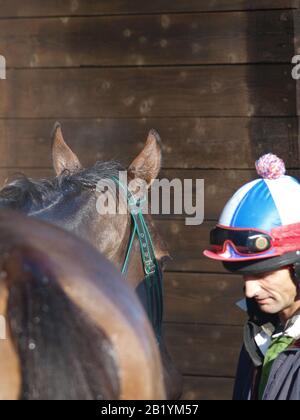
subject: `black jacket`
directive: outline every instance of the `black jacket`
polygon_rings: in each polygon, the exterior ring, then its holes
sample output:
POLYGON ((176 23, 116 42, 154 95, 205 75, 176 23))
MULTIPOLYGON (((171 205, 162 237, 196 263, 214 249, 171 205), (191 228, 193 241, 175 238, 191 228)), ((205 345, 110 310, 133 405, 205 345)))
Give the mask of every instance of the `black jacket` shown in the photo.
MULTIPOLYGON (((244 344, 240 354, 235 383, 233 398, 235 400, 242 400, 257 399, 259 382, 262 368, 263 356, 257 346, 254 339, 255 335, 261 330, 261 326, 266 324, 271 325, 276 329, 278 326, 279 321, 278 317, 273 315, 269 316, 260 312, 254 303, 248 300, 247 304, 248 308, 249 320, 244 331, 244 344)), ((277 357, 273 363, 265 390, 262 399, 265 400, 300 400, 300 339, 294 345, 290 346, 277 357)))
MULTIPOLYGON (((300 344, 299 347, 295 345, 287 349, 280 354, 273 363, 267 384, 263 396, 262 400, 300 400, 300 344)), ((256 367, 245 348, 245 346, 243 346, 240 356, 235 384, 233 399, 236 400, 243 400, 256 399, 257 392, 257 388, 259 381, 261 367, 256 367)))

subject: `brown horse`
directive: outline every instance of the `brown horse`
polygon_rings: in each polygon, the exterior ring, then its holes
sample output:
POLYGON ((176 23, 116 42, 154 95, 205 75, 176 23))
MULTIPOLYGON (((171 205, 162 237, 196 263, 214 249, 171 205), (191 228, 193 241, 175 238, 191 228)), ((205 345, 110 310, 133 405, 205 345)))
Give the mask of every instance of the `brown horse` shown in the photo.
POLYGON ((60 228, 3 208, 0 212, 0 249, 1 261, 0 300, 0 313, 6 315, 8 323, 6 340, 0 339, 0 399, 114 399, 162 399, 165 395, 160 358, 153 332, 142 307, 133 291, 126 285, 116 269, 88 243, 60 228))
MULTIPOLYGON (((7 207, 19 209, 29 215, 59 226, 90 242, 120 270, 123 266, 131 236, 133 227, 132 217, 127 209, 114 215, 100 215, 97 211, 97 183, 103 179, 115 179, 119 177, 119 172, 125 169, 120 164, 113 162, 98 162, 92 167, 87 169, 83 168, 78 158, 64 141, 60 125, 56 124, 53 136, 52 156, 56 177, 50 180, 34 180, 23 177, 14 181, 5 187, 0 193, 0 207, 7 207)), ((162 156, 160 139, 156 132, 150 131, 144 150, 134 160, 127 170, 129 180, 136 178, 144 180, 149 188, 160 171, 162 156)), ((128 267, 126 279, 131 286, 136 289, 145 308, 147 304, 144 289, 145 272, 142 259, 139 241, 136 237, 133 242, 128 267)), ((175 368, 168 354, 162 335, 158 338, 163 364, 167 397, 174 399, 179 397, 181 392, 181 377, 175 368)), ((168 253, 153 224, 152 219, 148 216, 147 221, 154 247, 155 257, 160 267, 168 253)), ((119 206, 125 206, 121 199, 119 206)), ((158 299, 154 303, 159 304, 158 299)), ((161 324, 161 318, 157 321, 161 324)))

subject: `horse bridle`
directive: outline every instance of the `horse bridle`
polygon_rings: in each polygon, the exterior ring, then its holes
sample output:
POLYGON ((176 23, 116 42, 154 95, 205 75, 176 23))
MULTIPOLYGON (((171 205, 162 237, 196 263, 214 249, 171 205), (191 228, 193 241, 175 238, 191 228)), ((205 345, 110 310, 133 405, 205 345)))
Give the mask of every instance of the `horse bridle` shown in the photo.
POLYGON ((141 200, 136 200, 132 193, 129 190, 118 178, 112 176, 112 179, 123 191, 126 197, 129 210, 133 223, 133 227, 124 263, 122 269, 122 275, 127 276, 129 264, 135 237, 138 237, 145 276, 143 280, 146 290, 147 303, 146 310, 155 332, 158 341, 160 341, 163 310, 163 295, 162 272, 158 262, 156 258, 152 239, 143 214, 140 207, 141 200))

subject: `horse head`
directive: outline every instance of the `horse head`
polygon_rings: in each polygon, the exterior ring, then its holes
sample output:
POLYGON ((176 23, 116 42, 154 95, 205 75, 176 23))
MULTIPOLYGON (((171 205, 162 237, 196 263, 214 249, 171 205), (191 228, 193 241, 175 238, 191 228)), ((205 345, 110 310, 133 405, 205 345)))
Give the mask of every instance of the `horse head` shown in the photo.
MULTIPOLYGON (((128 183, 135 179, 144 181, 144 185, 149 189, 159 173, 162 159, 161 142, 159 136, 154 130, 150 131, 144 147, 140 153, 127 168, 113 161, 105 162, 98 162, 92 167, 88 169, 83 168, 79 159, 64 140, 60 125, 56 124, 54 129, 52 150, 53 164, 57 177, 63 177, 67 173, 75 180, 82 181, 83 188, 79 197, 78 206, 74 208, 74 199, 65 201, 62 206, 67 214, 67 220, 60 221, 56 205, 53 210, 40 213, 39 217, 51 217, 53 222, 60 223, 66 228, 88 239, 101 252, 120 269, 124 262, 127 248, 131 233, 132 223, 129 210, 124 210, 111 214, 101 214, 97 209, 97 202, 100 191, 96 191, 98 183, 104 180, 118 179, 120 173, 126 172, 128 183)), ((127 276, 128 282, 135 288, 144 276, 138 241, 134 242, 127 276)), ((150 215, 147 215, 147 223, 151 231, 156 259, 161 263, 169 256, 166 246, 156 230, 150 215)), ((119 206, 126 204, 120 199, 119 206)))

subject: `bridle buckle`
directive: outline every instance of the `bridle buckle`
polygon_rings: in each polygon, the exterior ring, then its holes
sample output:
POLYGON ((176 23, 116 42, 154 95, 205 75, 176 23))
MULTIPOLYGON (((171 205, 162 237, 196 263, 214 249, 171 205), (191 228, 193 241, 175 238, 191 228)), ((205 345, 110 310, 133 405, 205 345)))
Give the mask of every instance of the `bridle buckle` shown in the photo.
POLYGON ((156 266, 154 262, 151 259, 150 261, 146 261, 145 264, 145 271, 146 275, 150 275, 154 274, 156 270, 156 266))

